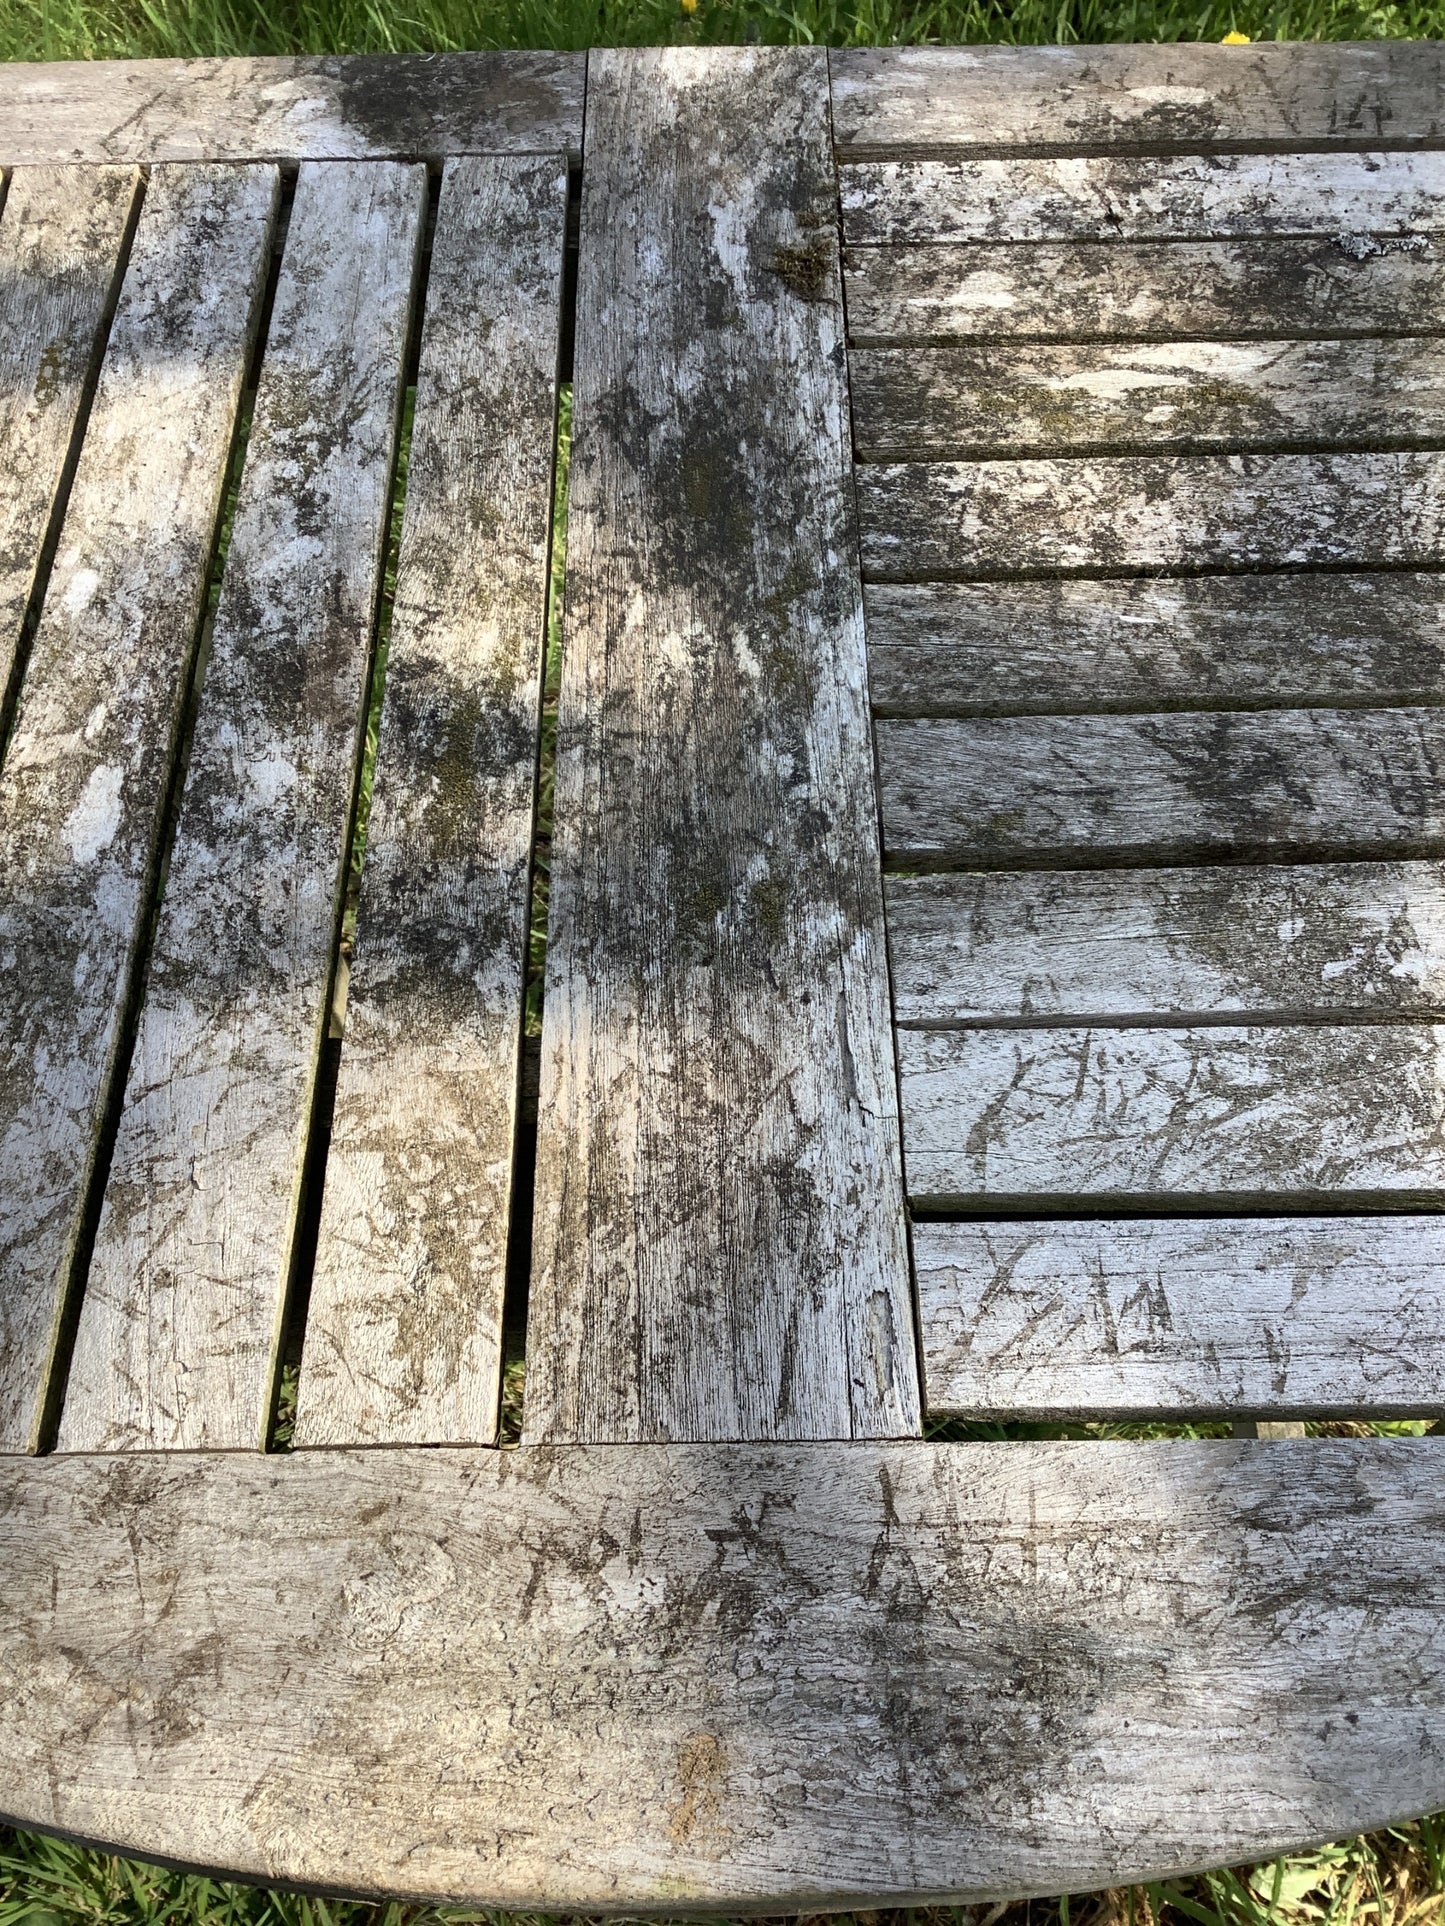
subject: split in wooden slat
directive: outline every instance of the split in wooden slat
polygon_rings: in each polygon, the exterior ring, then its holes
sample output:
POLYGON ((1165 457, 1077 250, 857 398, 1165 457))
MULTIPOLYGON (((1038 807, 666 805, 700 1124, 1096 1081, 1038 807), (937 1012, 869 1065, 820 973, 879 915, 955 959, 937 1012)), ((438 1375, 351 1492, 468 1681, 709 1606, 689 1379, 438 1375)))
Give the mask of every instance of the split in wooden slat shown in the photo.
POLYGON ((914 1234, 927 1403, 932 1412, 1034 1420, 1262 1417, 1272 1421, 1356 1416, 1378 1419, 1445 1416, 1445 1217, 1372 1217, 919 1224, 914 1234))
POLYGON ((0 67, 0 165, 73 162, 208 162, 402 159, 439 161, 457 154, 492 152, 552 154, 580 148, 585 67, 583 54, 526 51, 429 55, 256 57, 17 63, 0 67))
POLYGON ((857 477, 864 570, 877 579, 1048 573, 1313 567, 1433 567, 1445 562, 1445 453, 1111 457, 986 463, 917 463, 861 468, 857 477))
POLYGON ((85 393, 98 361, 139 181, 134 168, 46 168, 20 170, 13 176, 0 223, 0 473, 6 478, 0 496, 0 728, 24 630, 39 583, 43 555, 75 445, 85 393))
POLYGON ((992 347, 918 347, 854 350, 849 366, 856 450, 861 460, 893 461, 1137 450, 1180 453, 1436 446, 1445 440, 1445 338, 1352 341, 1282 341, 992 347))
POLYGON ((1316 338, 1438 333, 1445 313, 1445 246, 1396 245, 1390 238, 1347 234, 1307 240, 1245 238, 1222 242, 1102 242, 858 247, 844 255, 850 338, 858 346, 900 341, 1023 340, 1316 338))
POLYGON ((811 50, 717 49, 592 54, 583 195, 574 440, 525 1424, 532 1441, 871 1436, 913 1431, 918 1405, 897 1143, 861 601, 855 565, 825 55, 811 50))
POLYGON ((426 198, 424 169, 392 163, 304 165, 298 179, 167 883, 154 938, 147 987, 78 1329, 58 1443, 65 1451, 258 1448, 264 1443, 336 933, 383 555, 411 298, 426 198))
POLYGON ((495 1436, 529 908, 567 178, 557 161, 481 160, 449 162, 443 180, 431 264, 380 744, 295 1428, 296 1445, 488 1442, 495 1436))
POLYGON ((1072 867, 1133 862, 1411 857, 1445 854, 1445 708, 1286 710, 1253 713, 995 718, 972 720, 879 720, 877 734, 885 851, 898 863, 922 867, 1072 867))
POLYGON ((886 715, 972 715, 1326 706, 1417 705, 1445 699, 1445 578, 1437 573, 1332 573, 868 585, 865 591, 870 683, 874 712, 886 715))
POLYGON ((1232 157, 1000 159, 864 163, 839 170, 844 237, 852 245, 979 242, 1174 241, 1260 236, 1347 236, 1360 247, 1385 238, 1424 248, 1445 224, 1445 150, 1416 153, 1294 153, 1232 157))
POLYGON ((1207 44, 849 49, 831 53, 834 129, 841 159, 876 152, 1141 149, 1369 147, 1440 141, 1445 135, 1445 60, 1435 42, 1378 41, 1373 43, 1257 44, 1242 48, 1207 44))
POLYGON ((1207 1442, 594 1448, 23 1461, 0 1469, 7 1572, 0 1665, 0 1808, 15 1820, 257 1880, 532 1911, 541 1898, 579 1912, 782 1907, 799 1912, 1131 1884, 1176 1868, 1252 1860, 1445 1805, 1445 1557, 1438 1448, 1412 1440, 1323 1439, 1294 1444, 1207 1442))
POLYGON ((240 398, 264 281, 279 183, 273 168, 158 170, 147 189, 0 783, 0 970, 13 988, 0 1010, 0 1450, 36 1449, 141 932, 151 904, 161 828, 240 398))
POLYGON ((1143 1021, 1167 1011, 1171 1020, 1285 1021, 1318 1016, 1427 1019, 1445 1014, 1445 866, 1436 863, 1362 864, 941 875, 887 878, 888 929, 896 1020, 912 1027, 1086 1020, 1143 1021))
POLYGON ((1388 1024, 1251 1027, 899 1031, 905 1154, 910 1195, 916 1205, 939 1210, 1021 1210, 1078 1206, 1206 1208, 1437 1206, 1445 1196, 1445 1026, 1388 1024))

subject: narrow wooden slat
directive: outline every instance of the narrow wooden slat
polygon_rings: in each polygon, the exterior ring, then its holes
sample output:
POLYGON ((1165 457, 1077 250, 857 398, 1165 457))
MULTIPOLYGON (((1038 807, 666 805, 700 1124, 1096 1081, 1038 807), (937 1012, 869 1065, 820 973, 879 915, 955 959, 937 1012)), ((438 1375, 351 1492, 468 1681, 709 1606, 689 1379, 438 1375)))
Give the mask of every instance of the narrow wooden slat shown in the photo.
POLYGON ((1436 566, 1445 560, 1445 457, 1438 453, 1141 457, 987 463, 916 463, 859 470, 858 487, 864 569, 880 579, 1046 572, 1317 566, 1436 566))
POLYGON ((78 1330, 60 1433, 64 1451, 256 1447, 264 1442, 339 904, 385 533, 410 301, 425 203, 425 170, 393 163, 304 165, 299 175, 165 893, 154 938, 147 988, 78 1330))
POLYGON ((1084 1202, 1129 1208, 1166 1203, 1177 1208, 1333 1203, 1342 1206, 1437 1204, 1445 1193, 1445 1163, 1439 1151, 1445 1124, 1445 1027, 1395 1024, 1317 1025, 1252 1028, 1061 1029, 898 1032, 909 1196, 923 1207, 1013 1209, 1084 1202))
POLYGON ((118 168, 21 169, 11 183, 0 228, 0 472, 6 479, 0 495, 0 720, 69 457, 86 387, 98 356, 139 178, 138 170, 118 168))
POLYGON ((199 168, 158 172, 149 185, 108 346, 0 786, 0 970, 13 988, 0 1007, 0 1450, 35 1448, 140 932, 152 895, 157 845, 239 401, 262 287, 279 184, 274 169, 199 168))
POLYGON ((16 63, 0 68, 0 164, 118 161, 148 164, 176 161, 301 161, 328 159, 442 159, 451 154, 483 152, 555 153, 580 147, 585 55, 549 52, 488 53, 16 63))
POLYGON ((1438 445, 1445 439, 1445 340, 1425 338, 1358 342, 1163 343, 1126 346, 924 347, 855 350, 849 360, 855 443, 860 459, 888 461, 965 456, 1010 456, 1142 449, 1151 453, 1438 445))
POLYGON ((1359 236, 1414 236, 1417 247, 1445 225, 1445 151, 1418 153, 1295 153, 1225 157, 1194 154, 1162 159, 1085 158, 871 162, 839 170, 844 237, 851 244, 1095 240, 1199 240, 1249 236, 1359 236))
POLYGON ((1445 699, 1445 578, 1436 573, 1246 575, 1164 579, 1139 578, 871 585, 865 589, 870 685, 875 712, 889 715, 1048 714, 1188 708, 1206 709, 1428 703, 1445 699))
POLYGON ((1198 151, 1211 147, 1373 147, 1388 143, 1439 142, 1445 135, 1445 63, 1436 43, 1384 41, 1371 43, 1257 44, 1245 48, 1206 44, 848 49, 831 53, 835 137, 842 157, 891 149, 915 152, 1059 147, 1074 152, 1095 148, 1198 151))
POLYGON ((15 1462, 0 1471, 6 1608, 0 1622, 0 1808, 15 1820, 257 1880, 528 1911, 825 1910, 1116 1886, 1204 1865, 1254 1860, 1445 1805, 1445 1556, 1438 1445, 1375 1438, 1261 1445, 1218 1442, 593 1448, 15 1462))
POLYGON ((1264 1415, 1271 1421, 1356 1415, 1373 1418, 1445 1416, 1445 1219, 1417 1217, 918 1225, 914 1233, 927 1399, 932 1411, 1040 1420, 1264 1415))
POLYGON ((1403 856, 1445 853, 1445 712, 1438 708, 963 720, 880 720, 877 729, 885 849, 899 861, 988 868, 1253 857, 1403 856))
POLYGON ((824 55, 810 50, 677 49, 592 55, 583 195, 574 451, 525 1426, 534 1441, 886 1435, 912 1430, 918 1413, 897 1145, 860 592, 855 571, 824 55))
POLYGON ((1370 237, 1337 235, 1321 239, 1205 242, 1088 242, 1064 244, 868 247, 850 249, 844 259, 851 341, 860 345, 891 340, 1091 339, 1286 338, 1437 333, 1445 310, 1445 247, 1397 247, 1370 237))
POLYGON ((1445 1014, 1445 865, 1363 863, 1128 871, 971 874, 887 879, 888 928, 896 1020, 912 1026, 1053 1020, 1230 1017, 1233 1021, 1313 1016, 1429 1017, 1445 1014))
POLYGON ((557 162, 470 160, 449 163, 443 182, 431 267, 380 746, 295 1430, 296 1445, 487 1442, 495 1435, 526 951, 567 178, 557 162))

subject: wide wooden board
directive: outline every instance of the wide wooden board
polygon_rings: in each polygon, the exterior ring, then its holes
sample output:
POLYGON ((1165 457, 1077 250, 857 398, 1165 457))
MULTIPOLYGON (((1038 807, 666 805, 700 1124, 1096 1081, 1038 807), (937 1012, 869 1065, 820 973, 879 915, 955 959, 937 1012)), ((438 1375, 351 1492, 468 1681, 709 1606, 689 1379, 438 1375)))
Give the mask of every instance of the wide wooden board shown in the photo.
POLYGON ((303 165, 298 178, 163 902, 156 925, 145 996, 78 1328, 58 1443, 63 1451, 262 1447, 266 1435, 319 1049, 324 1029, 385 538, 412 289, 426 201, 425 170, 397 163, 303 165))
POLYGON ((1433 1418, 1445 1415, 1445 1218, 1424 1216, 918 1225, 913 1232, 927 1398, 931 1411, 1020 1419, 1263 1416, 1270 1422, 1344 1416, 1433 1418))
POLYGON ((12 179, 0 223, 0 472, 6 480, 0 495, 0 751, 13 672, 39 582, 42 560, 75 446, 86 389, 98 361, 139 179, 138 170, 126 168, 22 169, 12 179))
POLYGON ((534 1441, 896 1435, 917 1425, 861 604, 855 554, 824 54, 717 48, 591 55, 578 310, 575 419, 525 1426, 534 1441))
POLYGON ((1055 579, 984 583, 870 584, 865 590, 870 686, 874 712, 886 715, 974 715, 1433 703, 1445 698, 1445 586, 1439 573, 1359 573, 1329 572, 1171 578, 1055 579))
POLYGON ((1371 454, 1301 454, 1176 457, 1145 456, 983 463, 918 463, 860 468, 857 477, 864 569, 877 579, 1052 572, 1335 567, 1438 567, 1445 558, 1445 454, 1404 452, 1371 454))
POLYGON ((1369 147, 1438 141, 1445 136, 1445 65, 1439 45, 1429 42, 1380 41, 1361 43, 1259 43, 1242 48, 1209 44, 848 48, 830 54, 835 138, 843 158, 871 152, 1134 149, 1369 147))
POLYGON ((1327 1201, 1336 1208, 1435 1206, 1445 1197, 1445 1163, 1439 1151, 1445 1124, 1445 1026, 1391 1024, 1243 1027, 899 1031, 906 1169, 911 1199, 927 1209, 1061 1209, 1083 1203, 1123 1208, 1166 1204, 1172 1208, 1307 1207, 1327 1201))
POLYGON ((0 67, 0 165, 67 162, 275 161, 289 163, 325 159, 442 159, 451 154, 482 152, 556 153, 580 148, 585 55, 549 52, 416 54, 18 63, 0 67))
POLYGON ((1168 342, 1158 344, 908 347, 854 350, 849 362, 856 453, 864 461, 894 461, 1064 453, 1181 452, 1438 446, 1445 437, 1445 339, 1409 338, 1356 341, 1168 342))
POLYGON ((1220 242, 1107 242, 946 245, 848 249, 844 260, 850 340, 856 345, 929 340, 1287 338, 1436 333, 1445 307, 1445 247, 1401 247, 1372 236, 1337 235, 1313 239, 1238 239, 1220 242))
POLYGON ((10 988, 0 1010, 0 1450, 34 1450, 41 1437, 54 1351, 64 1332, 68 1293, 137 950, 153 892, 158 844, 235 424, 266 267, 279 182, 273 168, 158 170, 147 190, 0 782, 0 970, 10 988))
POLYGON ((895 1018, 908 1026, 1146 1018, 1253 1020, 1312 1016, 1433 1017, 1445 1013, 1445 866, 1433 863, 1363 864, 942 875, 885 879, 895 1018))
POLYGON ((807 1911, 1090 1889, 1244 1860, 1394 1821, 1445 1805, 1445 1518, 1436 1445, 1380 1439, 1259 1444, 878 1445, 338 1453, 22 1462, 0 1468, 0 1810, 10 1818, 261 1881, 543 1911, 807 1911))
POLYGON ((379 751, 295 1427, 296 1444, 488 1442, 495 1434, 516 1121, 545 609, 559 318, 567 190, 566 170, 549 161, 472 159, 447 164, 431 262, 379 751))

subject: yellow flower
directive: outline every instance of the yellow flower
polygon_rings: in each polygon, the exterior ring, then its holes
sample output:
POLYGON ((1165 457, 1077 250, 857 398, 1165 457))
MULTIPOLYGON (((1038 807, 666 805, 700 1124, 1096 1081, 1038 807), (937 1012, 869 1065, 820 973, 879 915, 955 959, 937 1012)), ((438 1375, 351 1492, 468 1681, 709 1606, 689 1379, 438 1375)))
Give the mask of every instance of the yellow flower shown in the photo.
POLYGON ((697 12, 699 0, 680 0, 681 9, 684 14, 691 15, 697 12))
POLYGON ((1223 37, 1221 44, 1226 45, 1245 45, 1251 43, 1250 36, 1236 31, 1232 31, 1223 37))

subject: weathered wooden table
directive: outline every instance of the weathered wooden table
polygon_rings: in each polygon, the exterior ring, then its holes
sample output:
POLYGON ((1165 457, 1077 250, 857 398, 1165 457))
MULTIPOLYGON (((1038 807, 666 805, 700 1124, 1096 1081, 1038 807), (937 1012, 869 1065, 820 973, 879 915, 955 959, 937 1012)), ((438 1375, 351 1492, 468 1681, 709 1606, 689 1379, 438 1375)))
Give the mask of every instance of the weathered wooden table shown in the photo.
POLYGON ((1445 1805, 1445 1501, 1433 1446, 1413 1438, 926 1443, 922 1417, 1263 1421, 1445 1414, 1445 61, 1436 46, 894 51, 739 50, 7 69, 0 73, 0 685, 0 1450, 0 1810, 14 1820, 275 1882, 587 1910, 804 1906, 1079 1888, 1250 1856, 1445 1805), (576 386, 536 1156, 519 1099, 558 376, 576 386), (342 1044, 341 905, 380 633, 386 696, 342 1044), (527 1326, 522 1445, 496 1448, 504 1333, 527 1326), (294 1452, 267 1451, 285 1357, 300 1356, 294 1452), (385 565, 402 420, 410 456, 394 593, 385 565))

